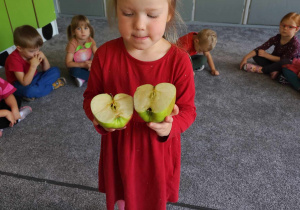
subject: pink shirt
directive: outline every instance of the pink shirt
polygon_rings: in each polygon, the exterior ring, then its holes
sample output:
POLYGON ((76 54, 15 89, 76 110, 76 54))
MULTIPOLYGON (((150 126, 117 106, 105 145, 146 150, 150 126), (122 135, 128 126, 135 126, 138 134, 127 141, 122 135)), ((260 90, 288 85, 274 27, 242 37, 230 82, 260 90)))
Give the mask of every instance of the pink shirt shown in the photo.
POLYGON ((1 101, 6 98, 10 95, 13 94, 16 90, 16 88, 6 81, 4 79, 0 78, 0 101, 1 101))

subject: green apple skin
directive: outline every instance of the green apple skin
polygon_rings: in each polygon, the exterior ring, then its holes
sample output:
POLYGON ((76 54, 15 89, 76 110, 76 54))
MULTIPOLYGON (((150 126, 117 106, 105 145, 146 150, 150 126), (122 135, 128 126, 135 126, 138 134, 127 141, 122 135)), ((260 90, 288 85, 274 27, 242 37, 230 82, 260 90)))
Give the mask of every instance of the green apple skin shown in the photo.
POLYGON ((158 123, 164 121, 165 117, 170 115, 172 113, 175 103, 175 96, 174 98, 168 107, 168 108, 159 113, 154 113, 150 111, 141 112, 137 112, 142 119, 146 122, 154 122, 158 123))
POLYGON ((114 118, 116 119, 112 122, 108 123, 104 123, 100 121, 95 118, 98 123, 103 127, 105 128, 109 128, 116 129, 125 127, 130 120, 132 118, 127 119, 122 117, 117 117, 119 118, 114 118))

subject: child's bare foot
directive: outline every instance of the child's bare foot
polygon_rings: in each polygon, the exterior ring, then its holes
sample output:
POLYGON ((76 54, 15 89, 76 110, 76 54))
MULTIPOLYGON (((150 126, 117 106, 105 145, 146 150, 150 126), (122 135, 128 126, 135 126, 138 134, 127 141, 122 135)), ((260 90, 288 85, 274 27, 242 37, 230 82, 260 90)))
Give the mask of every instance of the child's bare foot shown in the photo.
POLYGON ((273 78, 273 80, 277 78, 279 74, 279 72, 277 71, 272 72, 270 74, 272 80, 273 78))
POLYGON ((211 74, 215 76, 218 76, 219 75, 219 71, 215 70, 211 70, 211 74))
POLYGON ((247 72, 262 73, 264 72, 262 72, 262 68, 261 66, 249 63, 247 63, 243 66, 243 70, 247 71, 247 72))

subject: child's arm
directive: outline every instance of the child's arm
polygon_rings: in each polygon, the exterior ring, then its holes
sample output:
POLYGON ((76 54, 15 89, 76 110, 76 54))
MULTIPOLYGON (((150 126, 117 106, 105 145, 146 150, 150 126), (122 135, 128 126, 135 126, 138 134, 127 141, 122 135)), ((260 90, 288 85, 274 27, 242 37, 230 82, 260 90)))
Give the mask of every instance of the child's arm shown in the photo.
POLYGON ((16 99, 12 93, 11 95, 10 95, 6 98, 4 100, 7 105, 11 108, 11 111, 14 117, 15 121, 21 118, 21 117, 18 106, 16 99))
POLYGON ((206 56, 208 64, 211 70, 211 74, 214 75, 219 75, 219 73, 216 69, 214 63, 210 52, 208 51, 209 52, 204 52, 205 57, 206 56))
POLYGON ((92 49, 93 54, 95 54, 95 53, 97 49, 96 45, 94 45, 93 44, 92 49))
POLYGON ((101 46, 100 49, 94 56, 92 64, 91 69, 89 80, 87 87, 83 95, 84 98, 83 105, 84 110, 88 118, 92 121, 95 128, 101 135, 105 135, 114 130, 106 130, 101 126, 98 124, 93 115, 91 109, 90 104, 93 97, 99 94, 104 92, 102 85, 101 86, 102 82, 101 71, 98 70, 102 68, 100 63, 103 62, 99 57, 103 57, 106 53, 106 50, 102 50, 106 48, 104 44, 101 51, 101 46))
POLYGON ((0 110, 0 117, 5 117, 9 122, 10 120, 10 122, 9 126, 12 127, 16 122, 16 120, 15 120, 13 115, 11 111, 3 109, 4 110, 0 110))
POLYGON ((274 62, 278 62, 280 61, 280 57, 279 56, 275 56, 268 53, 264 50, 260 49, 258 51, 258 56, 263 57, 269 60, 274 62))
POLYGON ((185 131, 194 121, 196 117, 196 108, 194 103, 195 91, 195 87, 194 80, 193 71, 190 60, 187 53, 174 62, 176 62, 177 71, 174 75, 173 83, 176 87, 176 104, 171 115, 165 118, 164 122, 160 123, 151 123, 147 124, 149 128, 154 129, 160 138, 160 140, 165 141, 178 135, 185 131))
POLYGON ((41 50, 38 54, 38 58, 41 59, 41 63, 40 63, 42 70, 42 71, 46 71, 50 68, 50 64, 47 58, 41 50))
POLYGON ((244 57, 241 62, 240 64, 240 68, 241 70, 246 63, 247 63, 248 59, 249 59, 255 56, 256 54, 256 53, 254 50, 250 52, 245 56, 244 57))
POLYGON ((246 65, 247 61, 247 60, 257 55, 256 52, 260 53, 258 52, 261 50, 263 50, 264 51, 268 49, 273 45, 278 42, 276 41, 280 38, 279 35, 275 35, 277 36, 272 37, 266 42, 260 46, 256 48, 252 51, 247 54, 243 59, 240 64, 240 69, 242 69, 245 63, 246 65))
POLYGON ((23 72, 14 72, 15 75, 18 81, 21 85, 26 86, 30 84, 31 83, 34 76, 37 68, 41 61, 41 60, 37 55, 33 57, 33 58, 29 60, 30 66, 28 72, 26 74, 23 72))

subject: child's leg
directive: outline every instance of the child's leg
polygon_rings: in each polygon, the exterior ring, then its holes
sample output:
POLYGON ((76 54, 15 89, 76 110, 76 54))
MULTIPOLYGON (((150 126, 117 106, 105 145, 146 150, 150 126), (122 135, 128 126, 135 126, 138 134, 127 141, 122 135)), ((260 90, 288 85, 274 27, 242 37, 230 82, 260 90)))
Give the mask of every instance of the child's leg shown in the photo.
POLYGON ((264 67, 273 64, 271 63, 275 63, 265 58, 258 56, 254 56, 253 59, 256 63, 257 64, 260 66, 264 67))
POLYGON ((21 85, 19 82, 15 82, 14 85, 17 88, 16 95, 28 98, 37 98, 42 97, 47 95, 51 92, 53 91, 53 85, 52 85, 60 76, 60 72, 58 68, 54 67, 51 68, 45 72, 40 72, 35 75, 30 85, 26 86, 21 85))
POLYGON ((279 62, 273 62, 265 58, 258 56, 254 56, 253 59, 257 64, 263 67, 262 70, 263 73, 266 74, 270 74, 272 79, 276 79, 279 74, 282 70, 282 64, 279 60, 279 62))
POLYGON ((284 68, 283 67, 283 71, 282 69, 283 74, 287 80, 293 87, 295 89, 299 91, 300 89, 300 78, 292 71, 288 69, 284 68))
POLYGON ((87 69, 76 67, 72 68, 70 68, 69 71, 70 75, 76 78, 79 78, 83 80, 87 81, 89 77, 89 71, 87 69))

